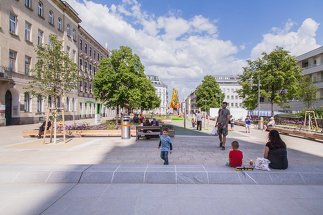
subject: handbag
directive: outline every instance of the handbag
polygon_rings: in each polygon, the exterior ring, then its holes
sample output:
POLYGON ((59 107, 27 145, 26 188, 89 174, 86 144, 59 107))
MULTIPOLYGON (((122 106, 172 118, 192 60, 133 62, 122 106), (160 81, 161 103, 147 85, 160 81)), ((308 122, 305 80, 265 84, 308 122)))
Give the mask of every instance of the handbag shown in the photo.
POLYGON ((255 162, 255 169, 266 171, 270 171, 269 166, 270 161, 268 159, 264 158, 257 158, 255 162))
POLYGON ((217 136, 218 135, 216 127, 213 127, 213 128, 210 134, 213 136, 217 136))

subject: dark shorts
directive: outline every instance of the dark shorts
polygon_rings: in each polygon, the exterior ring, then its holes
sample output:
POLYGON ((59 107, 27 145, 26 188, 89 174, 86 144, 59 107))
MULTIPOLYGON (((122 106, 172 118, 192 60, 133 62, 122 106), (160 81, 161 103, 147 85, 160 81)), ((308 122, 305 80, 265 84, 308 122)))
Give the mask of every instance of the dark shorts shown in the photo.
POLYGON ((227 136, 228 134, 228 127, 226 126, 222 126, 224 127, 218 127, 218 134, 220 135, 227 136))

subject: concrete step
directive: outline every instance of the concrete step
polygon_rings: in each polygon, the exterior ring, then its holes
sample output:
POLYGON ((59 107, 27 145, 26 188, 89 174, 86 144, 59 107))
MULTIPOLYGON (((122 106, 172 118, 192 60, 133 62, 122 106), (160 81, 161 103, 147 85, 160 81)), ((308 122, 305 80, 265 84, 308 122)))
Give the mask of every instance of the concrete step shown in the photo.
POLYGON ((247 171, 236 171, 235 169, 223 166, 187 165, 171 165, 167 166, 161 165, 128 165, 124 164, 120 165, 116 164, 99 164, 95 165, 4 165, 0 165, 0 183, 77 183, 100 184, 119 184, 123 183, 132 184, 248 184, 271 185, 323 185, 323 167, 318 167, 304 168, 300 167, 294 168, 292 167, 287 170, 281 170, 263 171, 259 170, 247 171))

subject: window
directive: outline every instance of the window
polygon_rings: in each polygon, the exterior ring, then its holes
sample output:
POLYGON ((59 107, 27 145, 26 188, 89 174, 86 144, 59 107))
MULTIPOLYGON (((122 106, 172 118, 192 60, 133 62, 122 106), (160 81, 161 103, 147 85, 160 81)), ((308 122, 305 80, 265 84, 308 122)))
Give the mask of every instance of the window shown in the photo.
POLYGON ((66 51, 69 57, 70 57, 70 47, 68 45, 66 48, 66 51))
POLYGON ((31 57, 27 56, 25 56, 25 75, 30 75, 30 71, 31 61, 31 57))
POLYGON ((93 48, 89 47, 89 55, 92 56, 92 49, 93 48))
POLYGON ((96 73, 96 68, 97 67, 93 66, 93 73, 94 77, 96 73))
POLYGON ((93 85, 89 84, 89 93, 92 93, 92 86, 93 85))
POLYGON ((81 59, 79 60, 80 64, 79 62, 80 68, 80 70, 83 70, 83 60, 81 59))
POLYGON ((95 59, 96 55, 96 50, 93 50, 93 56, 95 59))
POLYGON ((66 111, 70 111, 70 104, 69 97, 66 97, 66 111))
POLYGON ((72 36, 74 41, 76 41, 76 31, 77 30, 73 29, 72 36))
POLYGON ((43 4, 44 3, 40 2, 38 4, 38 16, 43 17, 44 15, 44 11, 43 4))
POLYGON ((84 82, 84 92, 87 92, 87 82, 84 82))
POLYGON ((75 111, 75 100, 76 99, 72 98, 72 111, 75 111))
POLYGON ((43 112, 43 107, 42 109, 43 103, 42 97, 43 96, 39 95, 37 97, 37 111, 38 113, 43 112))
POLYGON ((231 96, 227 95, 227 99, 230 99, 230 97, 231 96))
POLYGON ((92 74, 92 66, 93 65, 89 64, 89 72, 91 76, 92 74))
POLYGON ((74 50, 73 49, 72 54, 73 62, 77 63, 76 62, 76 51, 74 50))
POLYGON ((87 68, 88 70, 87 66, 88 66, 87 62, 84 62, 84 68, 87 73, 87 68))
POLYGON ((80 45, 79 43, 80 47, 79 46, 80 50, 83 50, 83 43, 81 38, 80 40, 80 45))
POLYGON ((66 27, 67 31, 67 36, 70 37, 71 37, 71 29, 69 24, 67 24, 67 29, 66 27))
POLYGON ((27 92, 25 92, 24 95, 24 111, 26 112, 30 112, 30 94, 27 92))
POLYGON ((59 16, 58 21, 58 30, 61 31, 62 31, 62 20, 59 16))
POLYGON ((32 0, 25 0, 25 5, 27 8, 31 8, 32 4, 32 0))
POLYGON ((27 22, 25 22, 25 40, 30 42, 31 40, 31 24, 27 22))
POLYGON ((17 16, 13 14, 10 14, 9 23, 9 32, 13 34, 17 34, 17 16))
POLYGON ((42 45, 43 43, 44 35, 43 31, 39 30, 38 31, 38 45, 42 45))
POLYGON ((231 97, 232 101, 234 98, 234 96, 232 94, 231 97))
POLYGON ((51 108, 52 106, 52 97, 50 96, 48 96, 48 107, 51 108))
POLYGON ((54 17, 53 10, 52 12, 50 9, 49 14, 48 20, 49 24, 54 25, 54 17))
POLYGON ((61 107, 61 99, 59 95, 57 98, 57 107, 61 107))
POLYGON ((97 53, 97 59, 99 62, 99 53, 97 53))
POLYGON ((80 82, 80 90, 82 93, 83 89, 83 84, 81 80, 80 82))
POLYGON ((87 52, 87 44, 85 42, 85 45, 84 50, 86 54, 87 52))
POLYGON ((13 51, 14 50, 9 50, 9 71, 15 72, 16 70, 16 62, 17 52, 13 51))

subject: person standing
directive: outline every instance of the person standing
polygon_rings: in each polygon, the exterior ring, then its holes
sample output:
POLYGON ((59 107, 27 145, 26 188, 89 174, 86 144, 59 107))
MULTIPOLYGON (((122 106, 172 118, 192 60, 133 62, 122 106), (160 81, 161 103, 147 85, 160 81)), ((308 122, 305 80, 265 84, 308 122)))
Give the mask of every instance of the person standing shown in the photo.
POLYGON ((222 107, 223 108, 219 109, 217 120, 215 126, 218 127, 219 141, 220 139, 220 146, 222 150, 225 150, 226 137, 228 133, 228 126, 230 118, 230 111, 226 108, 227 106, 227 102, 223 102, 222 107))
POLYGON ((197 118, 197 130, 200 130, 201 132, 202 126, 202 120, 203 116, 201 112, 199 110, 196 116, 197 118))
POLYGON ((250 133, 251 121, 251 119, 249 115, 248 115, 245 120, 246 133, 250 133))

